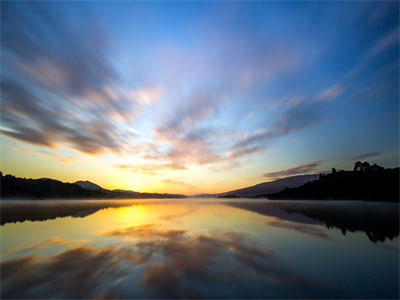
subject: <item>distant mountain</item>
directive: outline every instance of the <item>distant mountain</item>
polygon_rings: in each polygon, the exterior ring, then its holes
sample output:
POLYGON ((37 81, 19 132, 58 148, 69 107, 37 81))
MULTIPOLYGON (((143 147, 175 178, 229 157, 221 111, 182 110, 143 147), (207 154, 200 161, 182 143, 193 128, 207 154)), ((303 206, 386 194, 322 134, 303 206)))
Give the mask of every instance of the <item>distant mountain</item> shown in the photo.
POLYGON ((129 190, 118 189, 114 189, 113 191, 112 189, 112 192, 123 193, 137 193, 137 192, 129 190))
POLYGON ((318 175, 297 175, 299 176, 285 177, 287 178, 278 179, 274 181, 261 183, 253 186, 248 187, 227 192, 218 194, 219 197, 253 197, 264 194, 276 193, 281 191, 287 188, 291 188, 298 187, 308 182, 318 179, 318 175))
POLYGON ((389 169, 385 169, 375 164, 371 166, 366 162, 364 163, 357 162, 353 171, 341 171, 337 172, 333 168, 331 174, 321 175, 319 179, 305 184, 296 188, 287 188, 282 191, 274 193, 267 193, 259 197, 266 197, 270 199, 297 199, 320 200, 361 200, 370 201, 393 202, 399 202, 400 173, 399 168, 389 169))
POLYGON ((183 198, 187 196, 179 194, 138 193, 140 192, 117 190, 113 191, 107 190, 95 184, 88 181, 78 181, 74 183, 65 183, 60 181, 47 178, 35 179, 20 178, 10 175, 3 176, 2 172, 0 172, 1 178, 1 188, 0 193, 1 199, 91 199, 125 199, 134 198, 138 199, 151 198, 183 198))
POLYGON ((204 193, 202 194, 198 194, 191 196, 194 198, 214 198, 219 196, 219 194, 212 194, 208 193, 204 193))
POLYGON ((80 185, 79 186, 85 189, 96 191, 107 191, 101 187, 100 186, 89 181, 77 181, 72 184, 80 185))

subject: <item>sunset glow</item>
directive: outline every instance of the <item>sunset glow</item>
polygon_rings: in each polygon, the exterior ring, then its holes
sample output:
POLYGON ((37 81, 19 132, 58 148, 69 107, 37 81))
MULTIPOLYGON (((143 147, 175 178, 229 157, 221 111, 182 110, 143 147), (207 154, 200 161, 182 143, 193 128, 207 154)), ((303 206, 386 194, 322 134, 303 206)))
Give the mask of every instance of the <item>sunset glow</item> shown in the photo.
POLYGON ((2 13, 1 124, 0 128, 1 172, 15 176, 37 178, 46 177, 68 182, 89 180, 107 189, 123 189, 144 192, 182 193, 187 195, 223 192, 287 176, 323 172, 333 168, 351 169, 356 160, 363 159, 387 167, 398 167, 399 65, 399 38, 398 2, 275 2, 158 2, 114 1, 88 2, 5 2, 1 3, 2 13))

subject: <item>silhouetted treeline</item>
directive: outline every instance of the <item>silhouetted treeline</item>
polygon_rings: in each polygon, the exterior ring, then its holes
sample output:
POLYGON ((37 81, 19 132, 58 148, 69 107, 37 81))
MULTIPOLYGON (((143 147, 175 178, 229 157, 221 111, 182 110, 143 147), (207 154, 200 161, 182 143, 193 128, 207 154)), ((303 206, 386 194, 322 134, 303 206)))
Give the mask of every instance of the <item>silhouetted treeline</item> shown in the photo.
POLYGON ((363 163, 357 162, 353 171, 334 171, 330 174, 324 175, 321 174, 319 179, 305 184, 297 188, 287 188, 280 192, 271 194, 263 195, 271 199, 299 199, 322 200, 328 199, 357 200, 376 201, 399 202, 399 168, 389 169, 384 169, 376 165, 371 166, 367 163, 363 163))
POLYGON ((182 198, 186 196, 177 194, 140 193, 138 192, 125 191, 91 190, 83 188, 76 184, 66 183, 57 180, 47 179, 32 179, 20 178, 10 175, 4 175, 0 172, 1 176, 1 198, 12 199, 10 198, 31 199, 92 199, 133 198, 182 198))

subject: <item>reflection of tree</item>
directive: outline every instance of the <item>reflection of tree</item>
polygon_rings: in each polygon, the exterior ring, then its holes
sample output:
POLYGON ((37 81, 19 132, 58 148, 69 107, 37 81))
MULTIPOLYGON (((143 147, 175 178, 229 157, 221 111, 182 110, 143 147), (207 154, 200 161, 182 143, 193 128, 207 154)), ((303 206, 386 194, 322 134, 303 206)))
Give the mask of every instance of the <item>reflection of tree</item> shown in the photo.
POLYGON ((23 222, 27 220, 34 221, 43 221, 60 217, 65 217, 69 216, 76 217, 84 217, 94 213, 102 208, 123 206, 127 203, 116 201, 117 202, 103 201, 99 201, 95 202, 87 201, 64 202, 48 203, 42 202, 40 203, 32 201, 28 202, 12 201, 6 203, 4 202, 1 203, 1 225, 12 222, 23 222))
POLYGON ((370 240, 375 243, 379 241, 384 242, 386 238, 393 239, 399 235, 399 208, 397 204, 391 203, 370 203, 350 202, 344 203, 296 202, 244 203, 230 203, 230 205, 259 213, 265 215, 278 217, 280 219, 300 223, 316 223, 323 224, 328 228, 334 227, 340 229, 344 236, 347 231, 353 232, 360 231, 364 231, 370 240), (304 216, 308 218, 308 220, 304 220, 304 216))
MULTIPOLYGON (((262 202, 258 203, 250 202, 241 202, 229 203, 229 205, 285 220, 300 224, 322 224, 329 228, 333 227, 341 230, 344 235, 347 231, 354 232, 363 230, 372 242, 384 242, 386 238, 393 239, 399 235, 399 214, 398 205, 393 203, 381 203, 339 202, 333 203, 323 202, 304 202, 296 201, 288 202, 283 201, 279 202, 262 202)), ((1 225, 11 222, 22 222, 27 220, 36 221, 42 221, 59 217, 84 217, 94 213, 99 210, 110 207, 119 207, 133 204, 122 200, 116 201, 106 201, 75 201, 50 203, 40 202, 3 202, 1 205, 1 225)), ((310 228, 301 228, 297 226, 295 231, 311 233, 310 228)), ((313 233, 320 236, 320 233, 313 233)))

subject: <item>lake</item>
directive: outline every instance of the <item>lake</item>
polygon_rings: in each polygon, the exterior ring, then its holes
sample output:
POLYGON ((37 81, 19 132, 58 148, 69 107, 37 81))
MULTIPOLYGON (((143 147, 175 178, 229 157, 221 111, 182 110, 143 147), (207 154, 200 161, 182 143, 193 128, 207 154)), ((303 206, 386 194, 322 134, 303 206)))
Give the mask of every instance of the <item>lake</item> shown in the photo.
POLYGON ((298 297, 390 298, 399 298, 399 206, 395 203, 379 203, 348 201, 277 201, 233 199, 182 199, 178 200, 132 200, 14 201, 1 201, 1 298, 213 298, 294 298, 298 297))

